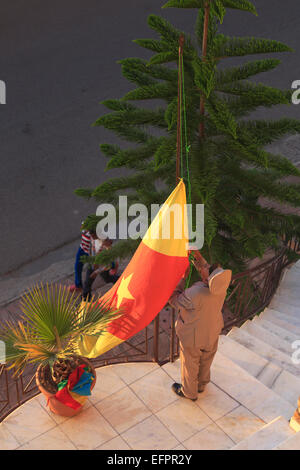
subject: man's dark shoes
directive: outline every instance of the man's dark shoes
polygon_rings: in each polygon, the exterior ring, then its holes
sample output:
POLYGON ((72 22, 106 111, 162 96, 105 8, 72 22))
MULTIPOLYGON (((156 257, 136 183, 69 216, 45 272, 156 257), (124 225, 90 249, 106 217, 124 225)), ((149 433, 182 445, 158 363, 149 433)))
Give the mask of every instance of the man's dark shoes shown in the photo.
POLYGON ((192 399, 185 396, 182 390, 182 388, 181 384, 177 383, 173 383, 172 388, 172 389, 178 396, 189 399, 196 402, 197 398, 192 399))

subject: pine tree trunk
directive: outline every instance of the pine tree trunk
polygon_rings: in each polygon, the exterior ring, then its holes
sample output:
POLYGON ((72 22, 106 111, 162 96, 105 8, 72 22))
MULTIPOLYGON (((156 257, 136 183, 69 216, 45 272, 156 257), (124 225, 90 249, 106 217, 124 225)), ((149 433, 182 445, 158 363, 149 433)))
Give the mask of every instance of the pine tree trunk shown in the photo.
MULTIPOLYGON (((208 0, 206 4, 205 5, 205 9, 204 26, 203 30, 202 51, 202 60, 204 61, 206 60, 207 50, 208 28, 209 22, 210 4, 210 0, 208 0)), ((200 115, 204 117, 205 107, 205 99, 203 95, 202 95, 200 99, 200 115)), ((203 139, 205 134, 204 123, 205 122, 201 122, 199 128, 199 133, 200 139, 203 139)))

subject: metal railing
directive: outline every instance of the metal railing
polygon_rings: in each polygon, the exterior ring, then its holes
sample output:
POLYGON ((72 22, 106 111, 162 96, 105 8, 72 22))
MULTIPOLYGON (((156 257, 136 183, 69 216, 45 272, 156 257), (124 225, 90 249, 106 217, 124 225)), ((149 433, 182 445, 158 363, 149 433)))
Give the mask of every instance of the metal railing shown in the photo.
MULTIPOLYGON (((224 320, 224 332, 228 331, 232 326, 239 326, 247 319, 251 318, 262 311, 270 302, 278 286, 283 270, 290 263, 289 252, 299 252, 299 242, 294 240, 285 241, 285 247, 270 259, 246 271, 233 276, 223 310, 224 320)), ((169 361, 173 362, 179 353, 178 340, 175 333, 175 316, 174 309, 170 309, 169 316, 169 326, 162 328, 159 314, 151 324, 132 338, 100 357, 92 361, 95 367, 100 367, 111 364, 131 362, 150 361, 162 364, 169 361)), ((39 393, 35 383, 35 370, 34 366, 27 366, 21 377, 14 377, 13 370, 9 370, 5 365, 0 366, 0 422, 13 411, 28 400, 39 393)))

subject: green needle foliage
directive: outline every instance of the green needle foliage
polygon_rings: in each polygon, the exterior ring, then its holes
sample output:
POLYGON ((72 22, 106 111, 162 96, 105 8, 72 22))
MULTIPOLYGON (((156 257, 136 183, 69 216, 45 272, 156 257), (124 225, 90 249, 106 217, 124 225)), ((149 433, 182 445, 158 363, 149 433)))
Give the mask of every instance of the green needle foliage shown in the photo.
MULTIPOLYGON (((94 199, 99 202, 117 202, 119 194, 128 194, 131 202, 140 202, 149 206, 153 202, 162 204, 166 196, 175 186, 178 73, 178 49, 180 34, 184 35, 185 40, 183 52, 186 109, 187 139, 190 150, 188 154, 191 180, 192 204, 205 203, 205 244, 202 251, 205 257, 212 262, 219 261, 235 271, 244 267, 246 260, 262 255, 268 247, 277 247, 282 235, 299 235, 300 217, 282 214, 281 205, 300 206, 300 185, 287 183, 283 179, 291 175, 300 176, 299 170, 283 156, 267 152, 264 147, 282 136, 300 132, 300 122, 294 119, 264 120, 252 120, 249 115, 259 107, 271 107, 291 103, 291 92, 277 89, 254 81, 252 77, 276 68, 281 61, 276 58, 266 58, 266 54, 290 52, 291 48, 278 41, 252 37, 230 37, 220 33, 220 26, 228 9, 235 9, 257 15, 254 5, 249 0, 169 0, 162 8, 195 9, 195 33, 191 34, 177 29, 164 18, 154 15, 148 16, 148 26, 158 34, 158 39, 139 39, 134 42, 153 53, 149 61, 134 57, 121 60, 122 73, 135 87, 122 98, 103 102, 110 112, 97 120, 94 126, 101 126, 112 131, 120 138, 133 144, 125 149, 116 144, 101 144, 102 153, 108 158, 107 169, 120 168, 130 169, 129 176, 110 179, 94 189, 79 189, 75 192, 80 196, 94 199), (277 204, 278 209, 268 209, 260 204, 261 196, 277 204), (226 65, 226 58, 241 57, 241 64, 237 66, 226 65), (208 29, 205 35, 205 13, 208 17, 208 29), (150 106, 146 109, 141 101, 149 100, 150 106), (204 112, 200 110, 200 99, 204 106, 204 112), (205 39, 206 53, 201 49, 205 39), (263 53, 263 58, 250 58, 263 53), (157 108, 153 100, 160 100, 157 108)), ((103 257, 124 256, 132 252, 134 244, 131 240, 115 244, 113 251, 98 255, 96 261, 101 262, 103 257)), ((97 219, 87 218, 86 227, 90 229, 97 219)), ((186 164, 182 176, 187 181, 186 164)))
POLYGON ((58 359, 63 359, 79 354, 77 345, 81 335, 100 335, 105 329, 108 323, 119 316, 120 311, 112 308, 106 302, 92 302, 79 306, 77 296, 70 294, 67 286, 47 285, 37 285, 22 297, 21 302, 22 315, 19 321, 8 320, 0 322, 0 339, 6 343, 6 363, 18 373, 22 373, 27 364, 34 363, 53 366, 58 359))

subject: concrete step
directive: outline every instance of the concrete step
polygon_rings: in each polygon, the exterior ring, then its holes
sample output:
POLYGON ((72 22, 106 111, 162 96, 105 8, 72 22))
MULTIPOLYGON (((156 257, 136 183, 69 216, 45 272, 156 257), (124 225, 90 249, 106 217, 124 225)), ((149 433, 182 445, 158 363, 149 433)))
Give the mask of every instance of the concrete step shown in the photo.
POLYGON ((265 319, 273 323, 274 324, 276 324, 282 328, 295 334, 300 335, 300 321, 285 314, 281 312, 272 309, 266 308, 259 316, 254 318, 260 318, 265 319))
POLYGON ((297 261, 291 265, 291 269, 298 268, 300 269, 300 260, 297 261))
POLYGON ((285 288, 288 292, 288 290, 292 290, 297 291, 299 287, 300 279, 300 271, 299 269, 299 274, 295 275, 294 273, 289 273, 282 282, 281 282, 276 291, 276 294, 280 294, 280 293, 284 292, 285 288))
POLYGON ((287 355, 275 348, 254 336, 243 329, 235 327, 227 335, 247 348, 258 354, 281 368, 286 370, 297 377, 300 377, 300 369, 298 365, 292 363, 292 356, 287 355))
MULTIPOLYGON (((276 377, 273 383, 271 389, 287 401, 292 405, 293 405, 296 410, 297 406, 297 402, 300 395, 300 378, 292 374, 286 370, 281 370, 280 374, 276 377)), ((260 380, 260 376, 256 377, 260 380)))
POLYGON ((269 388, 271 388, 277 377, 281 374, 282 370, 280 367, 272 363, 234 340, 229 336, 222 335, 219 340, 219 351, 245 370, 251 375, 256 378, 262 383, 269 388))
POLYGON ((284 370, 277 365, 270 362, 255 352, 247 348, 234 340, 229 336, 221 335, 219 339, 219 350, 222 354, 230 359, 245 370, 251 375, 291 404, 296 410, 298 397, 300 394, 300 379, 289 372, 284 370))
POLYGON ((291 436, 284 441, 273 449, 274 450, 300 450, 300 432, 299 432, 291 436))
POLYGON ((269 362, 264 358, 237 342, 229 336, 221 335, 219 338, 219 344, 218 349, 221 353, 241 367, 248 372, 251 376, 257 377, 262 370, 266 367, 269 362))
POLYGON ((280 415, 289 420, 294 413, 295 407, 289 403, 272 390, 267 387, 258 380, 228 358, 218 351, 213 362, 211 370, 211 381, 226 393, 257 416, 266 423, 274 419, 280 415))
POLYGON ((278 288, 274 295, 272 299, 277 299, 294 306, 298 307, 299 310, 300 306, 300 299, 298 293, 299 288, 299 284, 293 288, 282 287, 280 290, 278 288))
POLYGON ((300 270, 299 268, 295 269, 291 268, 290 269, 286 269, 282 277, 280 282, 280 286, 282 285, 286 285, 290 283, 294 283, 297 279, 300 279, 300 270))
POLYGON ((294 352, 291 346, 291 342, 285 341, 276 335, 264 328, 260 326, 256 323, 248 320, 241 326, 241 329, 246 331, 252 335, 268 344, 277 349, 285 354, 290 355, 294 352))
MULTIPOLYGON (((281 374, 282 370, 279 366, 270 362, 268 362, 268 363, 264 369, 256 376, 257 379, 269 388, 272 389, 274 383, 280 374, 281 374)), ((285 397, 282 398, 286 399, 285 397)))
POLYGON ((294 299, 281 295, 279 296, 275 294, 271 301, 268 307, 277 310, 295 318, 300 321, 300 301, 298 302, 294 299))
POLYGON ((291 276, 298 277, 300 276, 300 270, 299 268, 291 267, 291 268, 287 270, 289 278, 290 279, 293 277, 291 276))
POLYGON ((296 334, 279 326, 271 320, 270 321, 260 316, 255 316, 252 321, 254 323, 270 332, 275 335, 280 339, 290 344, 299 339, 299 335, 296 334))
POLYGON ((283 287, 291 285, 299 285, 300 275, 300 269, 298 268, 295 269, 291 268, 285 270, 281 278, 278 288, 279 290, 282 286, 283 287))
POLYGON ((279 297, 285 298, 287 301, 292 303, 298 305, 300 301, 298 292, 299 288, 299 282, 298 283, 287 286, 280 286, 276 291, 275 295, 279 297))
POLYGON ((285 441, 289 438, 293 437, 296 434, 290 428, 287 420, 280 416, 271 422, 263 427, 259 430, 248 437, 230 449, 233 450, 271 450, 285 441))
POLYGON ((292 265, 291 269, 299 268, 300 270, 300 260, 297 261, 297 262, 292 265))
POLYGON ((288 272, 294 273, 296 276, 298 273, 298 276, 300 272, 300 268, 295 266, 292 266, 289 270, 288 268, 288 272))

